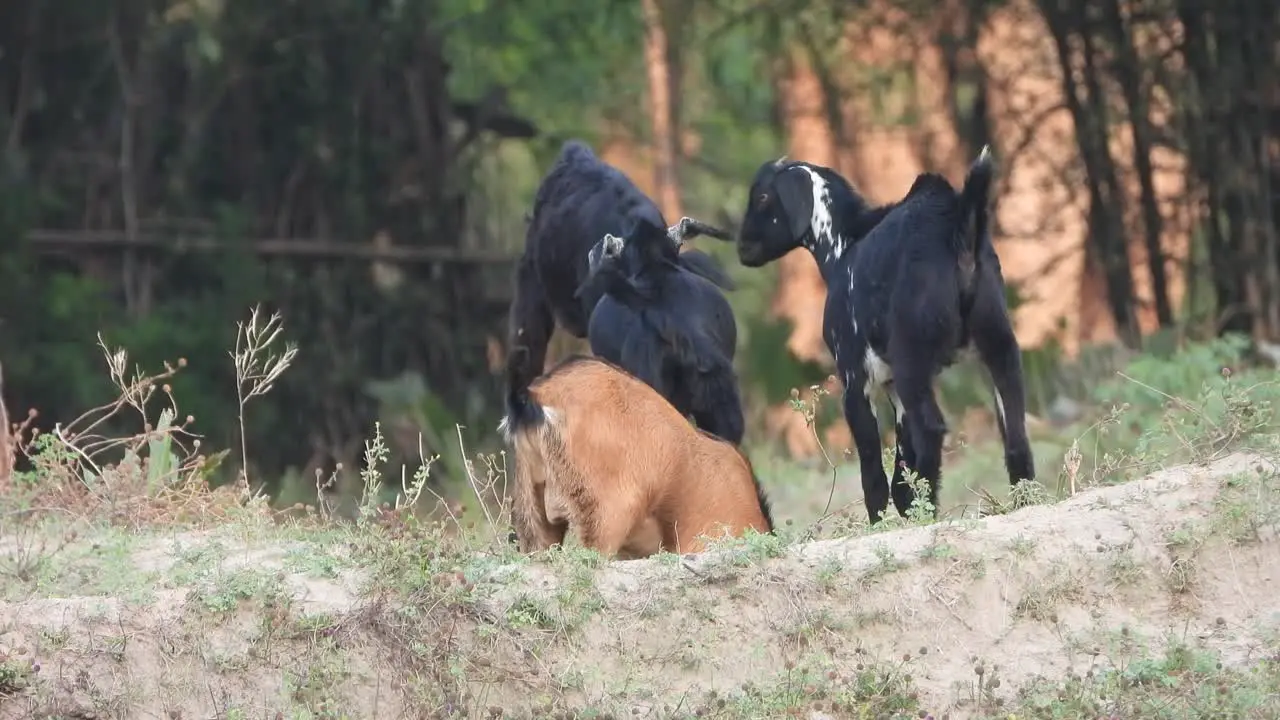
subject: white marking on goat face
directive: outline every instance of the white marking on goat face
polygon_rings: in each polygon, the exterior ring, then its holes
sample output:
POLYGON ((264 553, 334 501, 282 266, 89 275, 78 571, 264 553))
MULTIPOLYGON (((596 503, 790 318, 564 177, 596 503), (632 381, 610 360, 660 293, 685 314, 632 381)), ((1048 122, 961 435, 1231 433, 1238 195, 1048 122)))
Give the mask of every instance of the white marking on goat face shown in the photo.
POLYGON ((803 166, 796 166, 810 176, 813 199, 813 207, 811 219, 811 226, 815 247, 825 247, 835 259, 840 259, 845 249, 844 239, 838 235, 833 233, 833 219, 830 206, 831 200, 830 191, 825 180, 816 172, 810 168, 803 166))
POLYGON ((616 256, 621 253, 624 245, 624 239, 607 233, 604 237, 603 250, 605 257, 611 257, 616 256))

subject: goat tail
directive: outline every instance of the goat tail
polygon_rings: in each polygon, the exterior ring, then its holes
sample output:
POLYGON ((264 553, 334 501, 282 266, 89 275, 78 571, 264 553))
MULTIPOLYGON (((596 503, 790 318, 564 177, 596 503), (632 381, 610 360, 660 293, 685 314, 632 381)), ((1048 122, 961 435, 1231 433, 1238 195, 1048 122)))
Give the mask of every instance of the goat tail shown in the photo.
POLYGON ((546 419, 545 411, 531 395, 529 374, 531 353, 528 347, 521 345, 513 347, 509 352, 506 367, 506 414, 499 425, 499 431, 507 437, 508 441, 514 443, 516 438, 522 431, 536 427, 544 423, 546 419))
POLYGON ((757 500, 768 527, 768 535, 778 535, 772 514, 771 503, 767 494, 763 487, 753 467, 751 470, 751 477, 756 490, 757 500))
POLYGON ((510 512, 511 528, 507 541, 515 543, 522 552, 547 547, 555 541, 548 533, 546 513, 542 500, 541 490, 552 478, 563 478, 566 474, 564 441, 557 426, 557 410, 543 404, 531 393, 529 377, 529 352, 526 346, 516 346, 508 354, 507 369, 506 414, 498 427, 513 451, 508 469, 514 471, 510 512))
POLYGON ((989 215, 989 196, 994 174, 994 165, 989 145, 984 145, 979 155, 968 170, 960 197, 966 248, 973 258, 977 258, 979 250, 987 235, 989 215))

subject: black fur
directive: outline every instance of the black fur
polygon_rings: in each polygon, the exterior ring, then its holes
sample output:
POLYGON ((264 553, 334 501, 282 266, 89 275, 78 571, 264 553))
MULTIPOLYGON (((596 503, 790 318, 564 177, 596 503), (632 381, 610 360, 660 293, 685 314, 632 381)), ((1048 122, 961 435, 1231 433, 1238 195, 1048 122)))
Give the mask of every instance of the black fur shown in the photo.
POLYGON ((776 534, 775 523, 772 514, 770 501, 753 468, 752 476, 761 510, 765 518, 769 528, 769 534, 776 534))
POLYGON ((732 362, 736 348, 736 323, 729 303, 713 283, 682 268, 666 229, 643 218, 634 223, 623 239, 610 235, 598 241, 589 254, 589 274, 577 293, 601 297, 589 321, 588 336, 593 354, 613 362, 652 387, 685 416, 692 415, 699 427, 738 446, 745 432, 742 403, 732 362))
POLYGON ((510 437, 520 430, 541 425, 545 420, 545 414, 541 406, 531 400, 528 383, 522 379, 529 376, 528 366, 531 356, 528 348, 523 346, 515 346, 508 353, 506 370, 507 392, 505 401, 506 413, 503 422, 504 433, 510 437))
POLYGON ((937 507, 945 423, 932 388, 933 379, 972 341, 996 388, 997 421, 1005 448, 1005 462, 1011 484, 1034 477, 1034 463, 1025 425, 1025 401, 1019 348, 1007 313, 1001 265, 989 236, 987 203, 994 167, 986 150, 970 167, 963 187, 958 193, 943 176, 927 173, 919 176, 901 201, 872 209, 833 169, 802 163, 768 162, 760 168, 753 183, 738 244, 740 262, 756 268, 800 246, 812 251, 828 287, 823 336, 845 385, 844 413, 857 445, 866 507, 872 523, 879 521, 891 497, 898 512, 904 515, 916 496, 902 478, 905 465, 929 482, 931 502, 937 507), (893 481, 889 483, 880 460, 880 440, 870 393, 876 385, 888 391, 896 409, 897 443, 893 481))
MULTIPOLYGON (((526 231, 525 247, 515 272, 516 294, 510 309, 508 347, 522 345, 529 348, 528 377, 518 377, 518 384, 526 384, 543 371, 549 341, 556 323, 576 338, 586 337, 590 315, 599 299, 599 294, 574 295, 587 273, 587 253, 604 234, 622 235, 639 217, 666 228, 667 224, 656 204, 617 169, 600 160, 586 144, 573 139, 563 145, 559 155, 538 188, 526 231)), ((688 250, 677 257, 677 264, 727 290, 733 287, 726 273, 707 254, 688 250)), ((730 234, 689 218, 683 218, 671 228, 674 246, 685 239, 704 234, 729 241, 730 234)))

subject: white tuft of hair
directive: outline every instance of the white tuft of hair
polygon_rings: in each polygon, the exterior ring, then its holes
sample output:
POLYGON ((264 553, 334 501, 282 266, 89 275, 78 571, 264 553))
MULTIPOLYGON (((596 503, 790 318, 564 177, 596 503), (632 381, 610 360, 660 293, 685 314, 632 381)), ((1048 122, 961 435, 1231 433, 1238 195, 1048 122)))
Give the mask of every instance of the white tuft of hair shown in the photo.
MULTIPOLYGON (((511 427, 509 415, 504 415, 500 420, 497 426, 497 431, 503 438, 507 445, 513 443, 514 439, 511 427)), ((559 412, 553 408, 549 407, 543 407, 543 413, 545 420, 545 428, 559 423, 561 419, 559 412)))

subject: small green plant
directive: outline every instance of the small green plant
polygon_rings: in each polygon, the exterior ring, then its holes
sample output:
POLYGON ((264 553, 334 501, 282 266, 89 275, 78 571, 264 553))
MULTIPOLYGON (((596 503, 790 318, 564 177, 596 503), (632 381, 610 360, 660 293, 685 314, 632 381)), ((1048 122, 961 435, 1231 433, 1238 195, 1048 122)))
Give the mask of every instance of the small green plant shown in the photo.
POLYGON ((805 540, 811 539, 816 536, 817 528, 829 515, 837 478, 837 467, 825 448, 817 429, 816 420, 821 410, 822 399, 831 393, 830 389, 836 382, 835 376, 829 376, 823 385, 816 384, 809 387, 809 400, 802 399, 798 389, 792 387, 789 399, 792 409, 803 416, 806 426, 814 439, 825 463, 831 473, 831 484, 826 503, 822 512, 822 516, 805 534, 805 540))
POLYGON ((1172 640, 1161 653, 1149 654, 1127 639, 1113 664, 1096 663, 1083 672, 1070 672, 1063 678, 1035 678, 1018 688, 1011 702, 997 713, 979 715, 985 720, 1001 720, 1015 715, 1020 718, 1151 718, 1161 720, 1191 720, 1199 718, 1252 718, 1273 717, 1280 707, 1280 657, 1267 657, 1249 663, 1243 667, 1228 667, 1213 652, 1172 640))
POLYGON ((20 648, 15 651, 8 651, 0 646, 0 703, 24 690, 41 667, 31 658, 25 657, 26 653, 25 649, 20 648))

